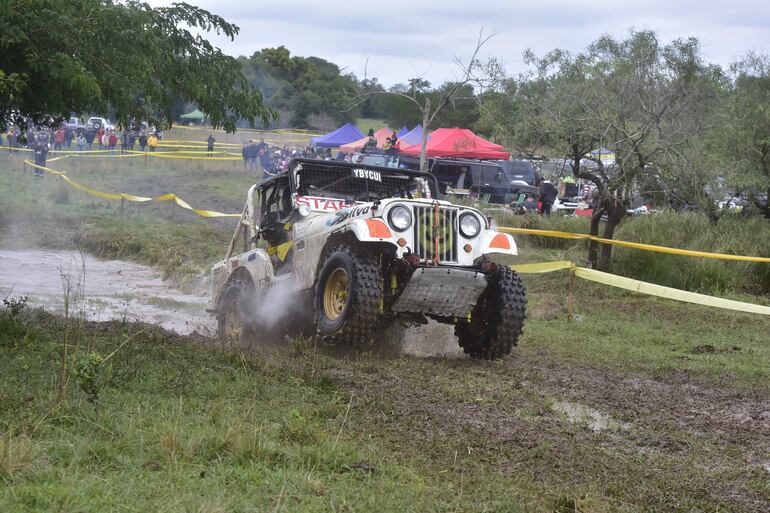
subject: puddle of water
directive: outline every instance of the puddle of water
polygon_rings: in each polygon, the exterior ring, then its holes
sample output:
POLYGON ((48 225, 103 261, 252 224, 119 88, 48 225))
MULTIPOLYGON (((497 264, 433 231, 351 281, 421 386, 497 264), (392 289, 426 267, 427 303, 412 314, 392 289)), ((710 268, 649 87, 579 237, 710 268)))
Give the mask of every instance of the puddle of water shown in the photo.
POLYGON ((120 319, 153 323, 181 334, 189 334, 194 331, 206 335, 213 335, 215 331, 214 318, 204 310, 208 300, 207 295, 187 294, 167 284, 155 269, 130 262, 115 260, 104 260, 74 251, 20 250, 0 250, 0 297, 29 295, 29 306, 41 307, 57 313, 64 313, 64 276, 69 282, 74 311, 82 314, 86 320, 101 321, 120 319))
POLYGON ((590 429, 596 433, 609 430, 611 431, 626 430, 630 429, 631 425, 611 418, 610 416, 602 412, 587 407, 578 403, 566 401, 558 401, 551 406, 553 410, 566 416, 567 420, 571 423, 585 425, 590 429))

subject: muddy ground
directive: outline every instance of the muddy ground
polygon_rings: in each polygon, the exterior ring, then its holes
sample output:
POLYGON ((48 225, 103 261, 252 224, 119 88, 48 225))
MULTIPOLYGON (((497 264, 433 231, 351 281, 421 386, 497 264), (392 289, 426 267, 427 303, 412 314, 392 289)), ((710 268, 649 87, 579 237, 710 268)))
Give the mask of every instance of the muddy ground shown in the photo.
MULTIPOLYGON (((330 381, 351 397, 350 429, 363 440, 375 438, 406 459, 417 459, 427 470, 463 476, 471 487, 480 467, 516 484, 521 501, 535 509, 552 507, 532 497, 547 497, 550 489, 575 490, 574 495, 562 493, 568 511, 620 510, 635 495, 645 510, 701 509, 770 512, 770 399, 764 391, 704 384, 691 380, 685 372, 668 372, 655 378, 562 359, 545 349, 533 350, 523 346, 502 362, 480 362, 466 359, 455 343, 450 327, 433 324, 408 330, 403 336, 403 356, 373 352, 341 354, 315 345, 299 349, 303 357, 292 359, 298 349, 288 344, 261 356, 292 366, 297 374, 330 381)), ((203 287, 197 294, 178 291, 151 268, 128 262, 99 259, 73 251, 0 250, 0 295, 29 295, 30 304, 61 312, 63 308, 62 276, 69 279, 74 291, 74 307, 81 310, 88 321, 127 319, 155 324, 215 347, 212 318, 204 310, 207 298, 203 287)))

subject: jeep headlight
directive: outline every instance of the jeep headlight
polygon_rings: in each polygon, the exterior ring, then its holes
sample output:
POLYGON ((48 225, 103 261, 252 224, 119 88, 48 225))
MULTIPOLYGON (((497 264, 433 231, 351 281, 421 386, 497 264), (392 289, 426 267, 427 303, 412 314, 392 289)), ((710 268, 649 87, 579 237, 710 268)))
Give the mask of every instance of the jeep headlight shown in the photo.
POLYGON ((388 220, 391 227, 398 232, 402 232, 409 228, 412 224, 412 215, 409 209, 403 206, 396 206, 389 210, 388 220))
POLYGON ((481 224, 477 217, 473 214, 469 213, 465 213, 460 216, 459 221, 459 229, 462 235, 466 238, 470 239, 476 237, 479 233, 481 229, 481 224))

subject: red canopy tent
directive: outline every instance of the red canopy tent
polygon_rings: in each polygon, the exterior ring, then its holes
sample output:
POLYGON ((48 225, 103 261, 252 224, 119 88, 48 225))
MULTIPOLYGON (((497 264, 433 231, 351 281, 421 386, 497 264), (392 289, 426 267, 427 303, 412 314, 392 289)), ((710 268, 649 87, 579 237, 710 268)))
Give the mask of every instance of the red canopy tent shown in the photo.
MULTIPOLYGON (((368 137, 365 137, 356 141, 339 146, 339 151, 347 153, 353 153, 361 150, 367 142, 368 137)), ((385 143, 385 140, 392 135, 393 131, 387 128, 381 128, 374 133, 374 136, 377 141, 377 148, 382 149, 385 143)))
MULTIPOLYGON (((474 134, 470 129, 456 128, 440 128, 432 132, 426 147, 427 157, 444 157, 506 160, 510 158, 510 153, 505 151, 502 146, 486 140, 474 134)), ((418 156, 421 150, 420 143, 400 148, 401 153, 418 156)))

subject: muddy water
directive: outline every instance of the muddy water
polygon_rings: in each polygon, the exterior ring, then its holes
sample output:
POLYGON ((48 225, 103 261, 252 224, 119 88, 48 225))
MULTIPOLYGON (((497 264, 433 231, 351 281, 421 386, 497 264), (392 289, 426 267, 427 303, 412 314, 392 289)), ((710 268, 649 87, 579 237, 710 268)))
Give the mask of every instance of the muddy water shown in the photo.
MULTIPOLYGON (((70 289, 70 311, 91 321, 106 321, 116 319, 152 323, 184 335, 194 332, 213 337, 217 334, 214 317, 205 311, 209 295, 203 292, 199 295, 184 293, 163 280, 158 272, 149 267, 126 261, 101 259, 74 251, 53 251, 37 249, 12 250, 0 248, 0 299, 9 296, 29 296, 29 306, 41 307, 57 313, 64 312, 64 286, 70 289)), ((398 331, 395 336, 400 337, 402 352, 417 357, 459 358, 464 356, 453 332, 453 326, 430 321, 428 325, 410 327, 398 331)))
POLYGON ((73 251, 19 250, 0 250, 0 297, 28 295, 30 306, 38 306, 61 314, 64 309, 64 289, 69 283, 71 311, 81 315, 87 320, 100 321, 120 319, 153 323, 181 334, 189 334, 194 331, 206 335, 213 335, 215 331, 214 318, 204 310, 208 299, 206 294, 197 295, 184 293, 164 282, 159 273, 151 268, 130 262, 115 260, 105 260, 73 251))

